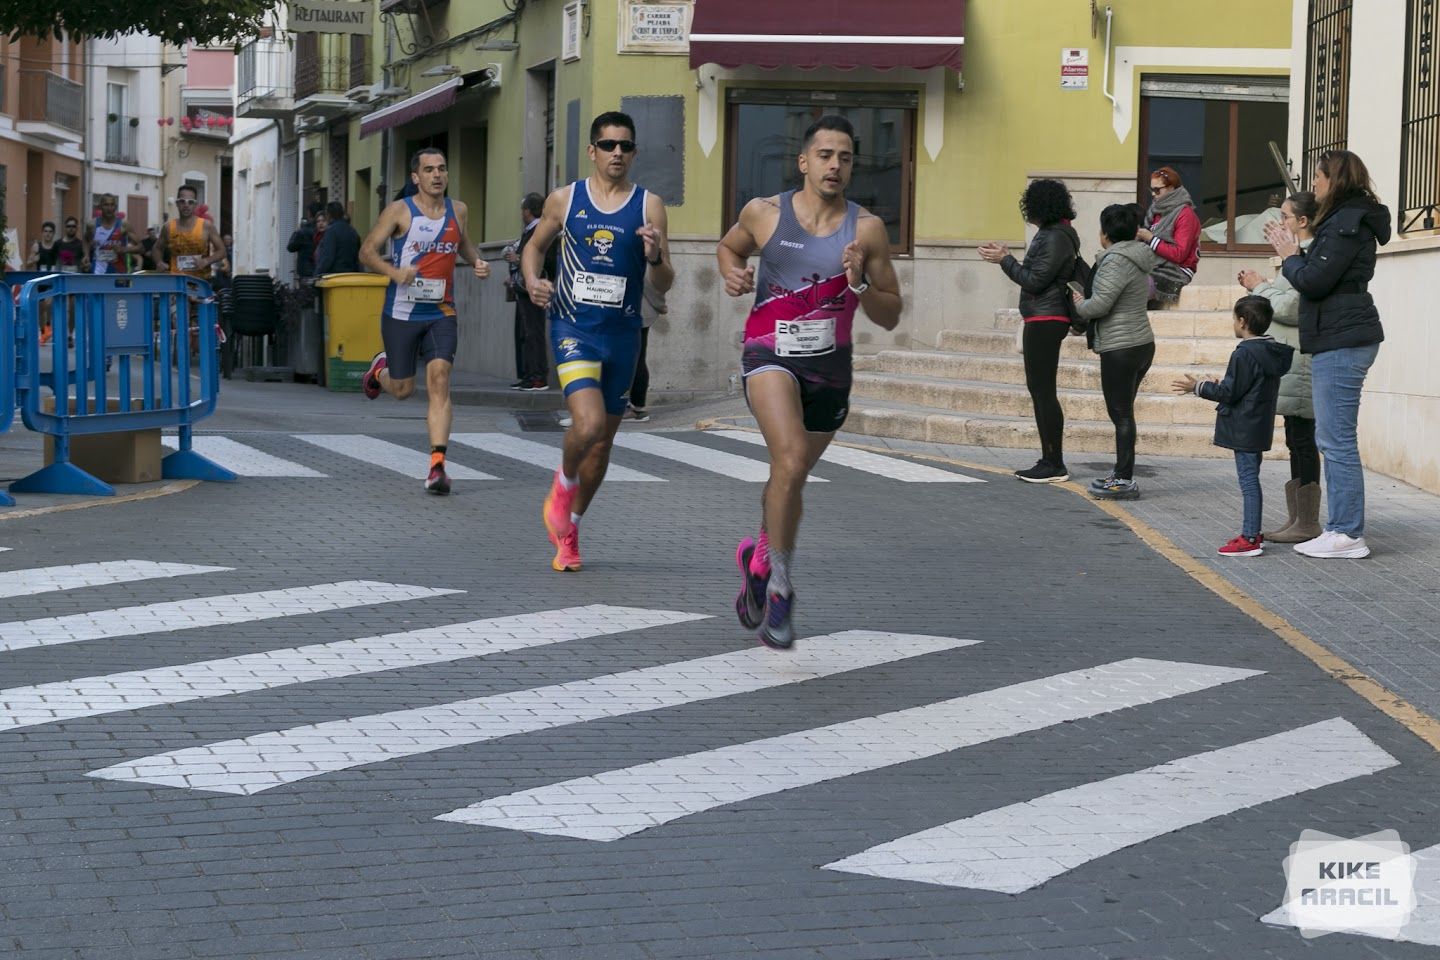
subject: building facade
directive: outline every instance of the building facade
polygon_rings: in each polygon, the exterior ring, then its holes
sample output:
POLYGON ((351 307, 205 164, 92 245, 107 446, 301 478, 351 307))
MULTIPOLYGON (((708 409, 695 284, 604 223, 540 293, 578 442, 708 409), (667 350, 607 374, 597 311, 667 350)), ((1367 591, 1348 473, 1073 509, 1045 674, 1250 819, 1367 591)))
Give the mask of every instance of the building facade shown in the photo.
POLYGON ((162 144, 165 116, 162 109, 163 44, 156 38, 138 33, 112 39, 87 41, 87 82, 90 93, 88 122, 89 194, 86 217, 93 217, 100 195, 108 193, 116 195, 120 210, 142 235, 148 227, 156 224, 165 196, 162 144))
POLYGON ((4 193, 5 235, 7 264, 16 268, 24 260, 31 244, 39 238, 42 223, 48 220, 60 225, 67 216, 85 217, 87 210, 83 197, 85 109, 84 45, 66 38, 21 38, 17 40, 0 37, 0 187, 4 193))
POLYGON ((1289 154, 1302 160, 1296 172, 1307 185, 1317 156, 1334 146, 1355 150, 1366 163, 1382 200, 1393 212, 1395 238, 1382 248, 1371 287, 1387 336, 1366 383, 1358 428, 1365 465, 1434 492, 1440 492, 1440 380, 1432 373, 1430 347, 1439 345, 1427 311, 1440 295, 1440 90, 1435 83, 1435 28, 1440 6, 1435 0, 1308 0, 1294 3, 1292 29, 1294 54, 1292 98, 1306 107, 1291 118, 1289 154))
MULTIPOLYGON (((650 343, 654 390, 723 391, 736 370, 743 304, 725 298, 715 275, 713 247, 748 198, 793 186, 799 132, 822 112, 844 112, 861 133, 852 196, 885 218, 906 296, 906 312, 897 331, 864 330, 859 349, 934 344, 941 329, 989 324, 992 310, 1013 300, 1013 287, 975 253, 986 239, 1024 243, 1017 198, 1033 176, 1062 175, 1076 196, 1087 253, 1098 247, 1098 211, 1106 202, 1138 200, 1149 169, 1165 163, 1182 171, 1207 227, 1201 279, 1232 277, 1236 262, 1264 256, 1258 228, 1285 190, 1268 144, 1284 149, 1291 124, 1291 4, 1226 0, 1156 9, 1133 0, 1096 8, 1085 2, 918 0, 889 4, 834 0, 844 14, 817 24, 795 18, 795 5, 749 0, 478 0, 461 4, 406 0, 376 0, 367 84, 350 84, 327 66, 360 42, 343 35, 320 36, 313 50, 329 99, 311 103, 312 120, 302 120, 297 97, 273 99, 280 124, 300 125, 291 159, 284 142, 251 151, 252 178, 269 163, 293 164, 296 186, 282 207, 298 210, 304 196, 324 190, 350 204, 361 232, 406 180, 408 159, 419 146, 440 145, 450 158, 451 194, 470 205, 472 232, 492 254, 518 233, 520 199, 587 174, 586 141, 590 119, 603 110, 624 109, 638 120, 635 179, 665 197, 679 280, 650 343)), ((500 283, 482 284, 463 280, 460 368, 500 376, 514 374, 509 314, 500 283)))

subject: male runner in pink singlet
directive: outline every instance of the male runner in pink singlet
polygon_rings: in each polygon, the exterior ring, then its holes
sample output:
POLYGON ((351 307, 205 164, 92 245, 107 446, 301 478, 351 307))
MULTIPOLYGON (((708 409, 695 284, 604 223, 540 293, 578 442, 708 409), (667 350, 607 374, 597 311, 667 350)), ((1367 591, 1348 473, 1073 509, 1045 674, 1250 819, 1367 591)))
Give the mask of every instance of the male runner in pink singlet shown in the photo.
POLYGON ((758 540, 745 537, 736 550, 744 584, 735 604, 740 622, 768 646, 783 649, 793 646, 791 563, 802 510, 802 492, 809 473, 846 418, 852 375, 852 323, 858 307, 879 327, 894 330, 903 305, 883 221, 843 196, 853 171, 854 131, 848 119, 833 115, 820 117, 805 133, 797 163, 804 182, 800 189, 750 201, 716 250, 727 294, 735 298, 755 292, 755 302, 746 323, 741 363, 747 401, 763 433, 771 461, 758 540), (745 261, 759 252, 759 273, 745 261))

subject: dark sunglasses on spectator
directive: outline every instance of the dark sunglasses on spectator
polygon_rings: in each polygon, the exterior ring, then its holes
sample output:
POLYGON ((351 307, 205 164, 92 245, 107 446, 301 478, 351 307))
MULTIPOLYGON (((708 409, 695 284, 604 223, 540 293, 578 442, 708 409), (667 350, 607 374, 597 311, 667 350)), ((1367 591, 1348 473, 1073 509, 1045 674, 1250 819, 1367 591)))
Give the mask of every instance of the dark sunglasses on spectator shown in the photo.
POLYGON ((611 152, 618 146, 623 153, 632 153, 636 148, 636 143, 632 140, 601 139, 594 141, 593 145, 602 152, 611 152))
POLYGON ((1158 196, 1164 188, 1162 187, 1151 187, 1150 190, 1151 193, 1158 196))

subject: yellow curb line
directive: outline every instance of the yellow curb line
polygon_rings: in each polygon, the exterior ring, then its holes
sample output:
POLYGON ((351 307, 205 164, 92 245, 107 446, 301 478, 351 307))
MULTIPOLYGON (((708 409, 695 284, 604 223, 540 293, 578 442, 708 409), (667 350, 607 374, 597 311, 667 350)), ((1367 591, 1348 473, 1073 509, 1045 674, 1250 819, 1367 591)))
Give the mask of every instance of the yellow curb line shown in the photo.
POLYGON ((75 503, 65 504, 0 513, 0 521, 6 521, 102 506, 127 503, 153 499, 182 492, 191 488, 201 482, 197 480, 182 480, 168 483, 163 486, 132 494, 106 498, 97 498, 75 503))
MULTIPOLYGON (((1331 652, 1222 576, 1182 550, 1161 532, 1115 503, 1091 498, 1079 484, 1067 482, 1053 485, 1072 492, 1124 524, 1139 539, 1196 581, 1276 635, 1334 679, 1339 681, 1436 750, 1440 752, 1440 721, 1421 710, 1341 657, 1331 652)), ((844 446, 889 455, 897 455, 944 463, 980 472, 1011 476, 1013 471, 937 455, 916 453, 884 447, 846 442, 844 446)), ((714 419, 697 422, 697 429, 704 430, 721 428, 759 432, 752 428, 723 423, 714 419)))

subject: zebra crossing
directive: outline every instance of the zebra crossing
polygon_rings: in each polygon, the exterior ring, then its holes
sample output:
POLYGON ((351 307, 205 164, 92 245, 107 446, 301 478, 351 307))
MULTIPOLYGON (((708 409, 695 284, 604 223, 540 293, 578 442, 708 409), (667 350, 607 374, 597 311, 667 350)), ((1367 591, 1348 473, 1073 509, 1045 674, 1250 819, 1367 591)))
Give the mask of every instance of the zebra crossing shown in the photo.
MULTIPOLYGON (((485 797, 433 816, 455 826, 613 843, 722 808, 825 784, 1024 735, 1041 735, 1082 719, 1100 723, 1142 708, 1185 711, 1186 697, 1264 677, 1258 669, 1138 657, 1107 661, 1101 654, 1091 667, 1049 673, 919 705, 551 782, 526 790, 485 797)), ((755 694, 940 655, 965 657, 988 641, 857 628, 803 639, 790 655, 753 647, 484 696, 268 730, 239 738, 156 752, 84 771, 92 779, 153 788, 247 797, 355 769, 530 734, 755 694)), ((1111 854, 1208 821, 1391 769, 1400 763, 1345 718, 1335 717, 989 809, 857 850, 814 869, 894 881, 1022 895, 1048 881, 1089 868, 1111 854)), ((680 629, 714 619, 709 613, 592 603, 489 617, 369 636, 0 689, 0 737, 57 723, 284 688, 302 699, 309 683, 360 678, 662 628, 680 629)), ((142 635, 304 616, 312 613, 425 602, 463 590, 354 579, 245 593, 220 594, 0 624, 0 678, 6 653, 35 646, 111 641, 142 635)), ((232 568, 129 559, 0 571, 0 597, 33 596, 134 582, 236 574, 232 568)), ((1440 945, 1440 899, 1428 896, 1402 939, 1440 945)), ((1416 853, 1422 874, 1440 882, 1439 845, 1416 853)), ((1283 907, 1262 918, 1273 925, 1287 923, 1283 907)), ((512 452, 538 458, 547 455, 520 445, 512 452)))
MULTIPOLYGON (((423 480, 429 462, 423 453, 397 443, 364 434, 250 434, 241 439, 219 435, 200 435, 192 438, 195 450, 242 477, 265 478, 325 479, 354 470, 357 462, 372 470, 423 480), (285 454, 266 450, 265 446, 282 446, 285 454)), ((765 483, 769 469, 760 434, 737 430, 706 431, 705 435, 722 439, 727 450, 694 441, 699 432, 671 433, 619 432, 606 481, 660 483, 681 480, 695 473, 747 483, 765 483)), ((519 480, 535 483, 559 466, 561 455, 560 434, 544 441, 501 432, 462 432, 453 434, 446 470, 453 481, 519 480), (476 469, 472 455, 483 456, 486 470, 476 469)), ((900 483, 984 484, 985 480, 960 471, 858 449, 833 445, 822 457, 818 474, 809 477, 811 483, 843 481, 861 473, 900 483)), ((171 449, 178 448, 178 439, 170 435, 161 439, 171 449)))

